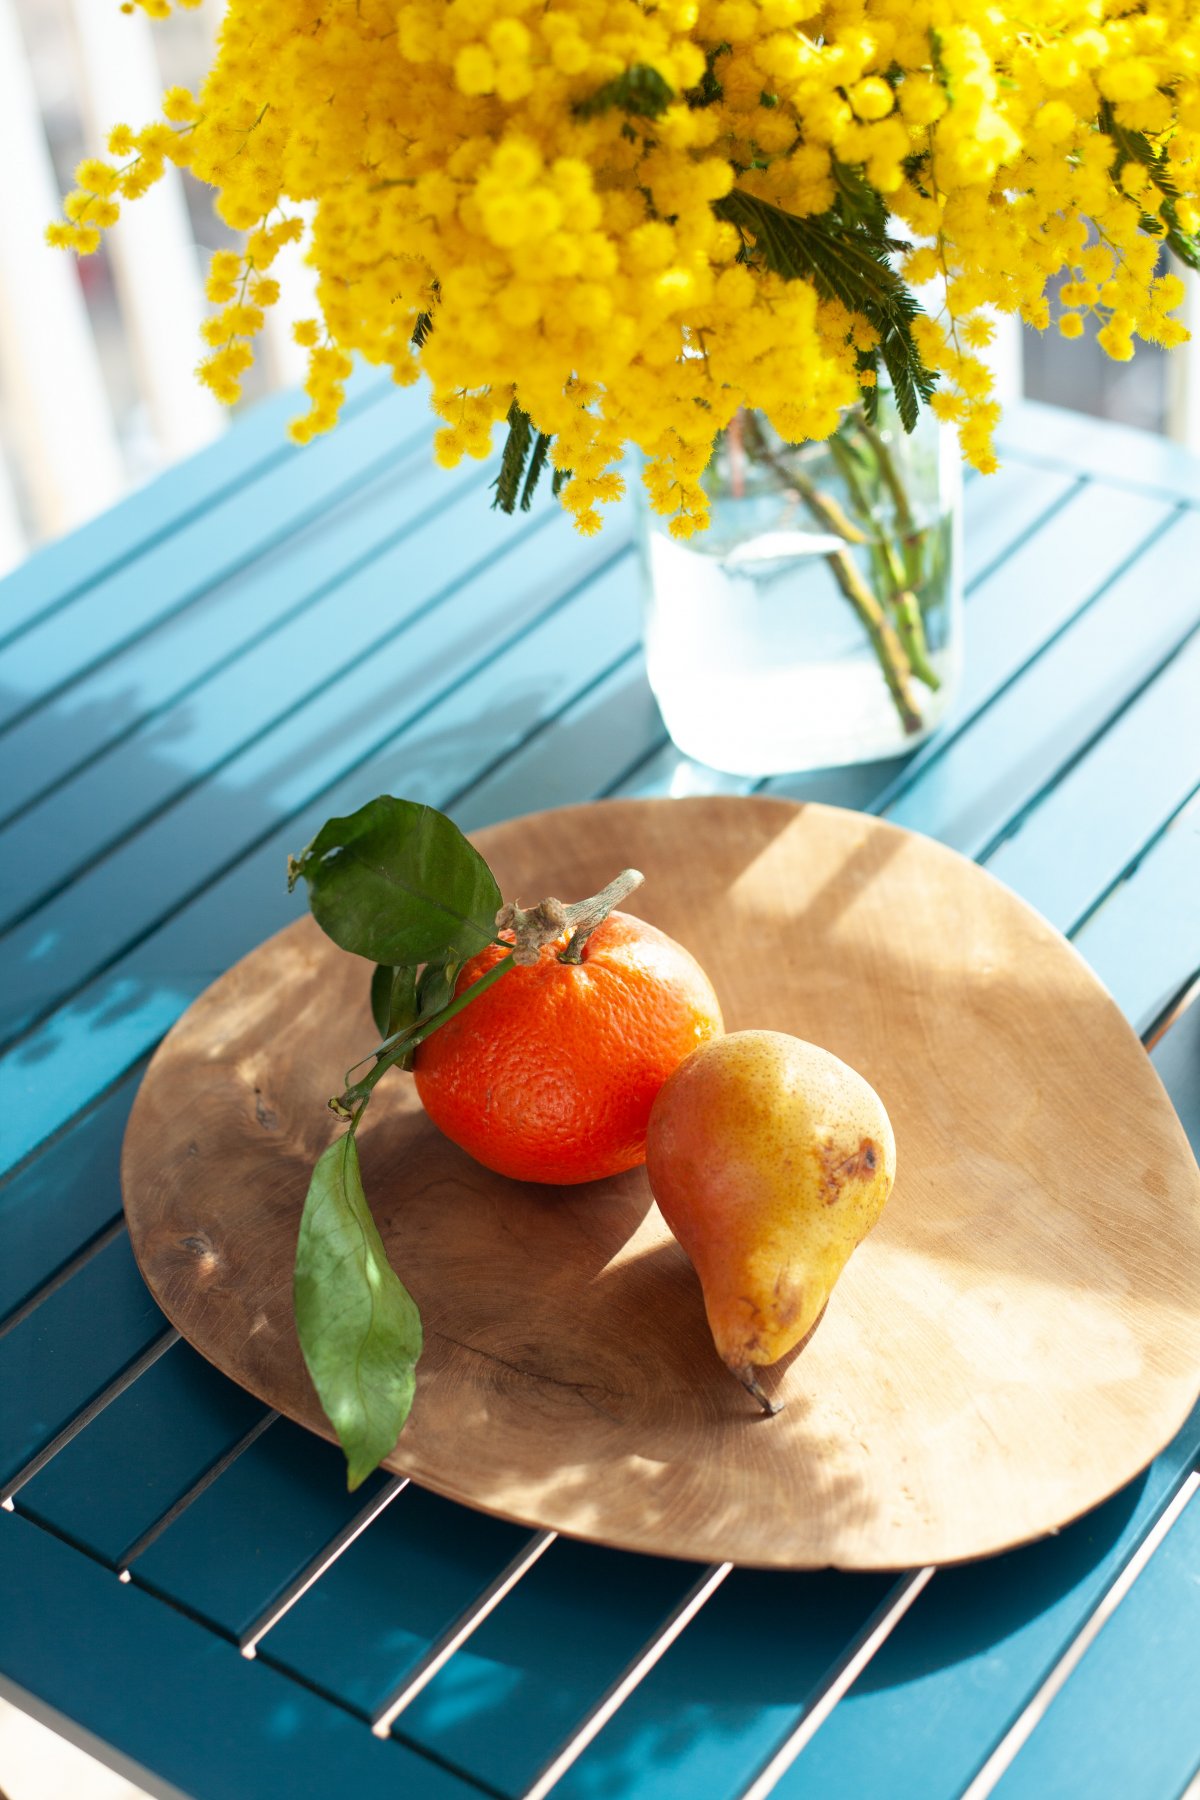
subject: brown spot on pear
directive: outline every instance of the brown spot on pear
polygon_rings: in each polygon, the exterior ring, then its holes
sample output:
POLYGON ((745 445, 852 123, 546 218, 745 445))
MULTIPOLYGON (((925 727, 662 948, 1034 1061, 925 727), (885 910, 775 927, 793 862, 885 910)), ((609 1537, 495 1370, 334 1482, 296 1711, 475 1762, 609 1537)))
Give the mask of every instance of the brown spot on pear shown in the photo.
POLYGON ((862 1076, 831 1053, 787 1033, 742 1030, 714 1040, 689 1055, 664 1084, 650 1113, 646 1169, 660 1212, 697 1270, 713 1340, 722 1359, 766 1409, 772 1409, 753 1372, 774 1363, 802 1342, 814 1328, 849 1257, 880 1216, 895 1176, 895 1136, 882 1101, 862 1076))

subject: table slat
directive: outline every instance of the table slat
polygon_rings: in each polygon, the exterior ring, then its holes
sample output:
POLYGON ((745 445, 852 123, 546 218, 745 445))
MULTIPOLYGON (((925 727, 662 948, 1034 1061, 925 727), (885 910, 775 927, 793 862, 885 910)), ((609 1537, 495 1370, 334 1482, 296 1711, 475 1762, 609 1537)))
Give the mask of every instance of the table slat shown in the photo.
POLYGON ((1167 438, 1100 417, 1034 401, 1006 409, 998 441, 1002 457, 1014 456, 1034 465, 1088 475, 1200 504, 1200 463, 1195 456, 1167 438))
POLYGON ((1175 1800, 1194 1773, 1200 1753, 1200 1494, 1194 1496, 1055 1699, 1029 1740, 993 1791, 996 1800, 1089 1800, 1100 1794, 1120 1795, 1122 1800, 1175 1800))
POLYGON ((315 1556, 383 1488, 385 1478, 374 1474, 353 1494, 347 1493, 344 1460, 337 1449, 283 1418, 276 1421, 132 1563, 132 1581, 191 1612, 231 1638, 238 1639, 315 1556))
POLYGON ((118 1739, 125 1753, 187 1794, 218 1800, 329 1800, 332 1793, 353 1794, 356 1800, 394 1800, 401 1794, 424 1800, 478 1800, 479 1790, 409 1751, 395 1740, 379 1741, 356 1719, 259 1662, 247 1663, 233 1646, 95 1564, 24 1519, 0 1519, 0 1581, 6 1600, 0 1611, 0 1666, 20 1668, 25 1687, 102 1740, 118 1739), (47 1603, 53 1595, 70 1596, 69 1607, 47 1603))
MULTIPOLYGON (((277 462, 293 460, 300 454, 285 436, 286 422, 297 404, 294 393, 273 395, 243 413, 225 437, 168 469, 126 499, 70 533, 40 548, 6 577, 0 589, 0 646, 36 619, 112 573, 116 565, 144 553, 154 543, 212 507, 233 489, 256 478, 277 462)), ((375 375, 358 375, 348 389, 348 410, 385 395, 389 384, 375 375)))
POLYGON ((448 1624, 474 1600, 530 1540, 530 1532, 410 1486, 264 1639, 258 1653, 276 1666, 295 1673, 370 1718, 448 1624))
POLYGON ((528 812, 575 803, 581 798, 604 792, 661 737, 661 719, 649 687, 641 654, 632 648, 618 663, 566 706, 543 731, 462 792, 453 803, 456 822, 467 832, 528 812))
MULTIPOLYGON (((928 767, 922 778, 885 809, 890 821, 929 834, 970 856, 980 856, 1007 822, 1035 803, 1061 769, 1079 755, 1145 681, 1153 677, 1195 628, 1196 606, 1186 572, 1200 561, 1200 515, 1192 514, 1182 523, 1172 522, 1138 561, 1075 617, 1018 682, 1002 692, 928 767)), ((1064 916, 1060 907, 1048 914, 1060 925, 1064 916)), ((1067 858, 1055 856, 1053 867, 1065 869, 1067 858)), ((1090 892, 1100 891, 1103 875, 1090 892)))
POLYGON ((1018 459, 1007 463, 991 478, 969 479, 964 488, 963 568, 967 585, 979 580, 1012 553, 1021 540, 1045 523, 1057 508, 1083 485, 1080 476, 1069 471, 1033 469, 1018 459))
POLYGON ((190 604, 216 583, 287 541, 290 534, 393 458, 398 440, 421 425, 422 403, 414 393, 396 391, 348 419, 344 433, 315 440, 303 457, 271 465, 255 480, 237 484, 225 498, 121 566, 9 643, 0 654, 0 728, 13 722, 105 659, 114 656, 169 613, 190 604))
POLYGON ((126 1233, 122 1232, 0 1340, 0 1392, 5 1398, 0 1415, 0 1486, 7 1482, 167 1329, 167 1322, 155 1304, 137 1271, 126 1233))
MULTIPOLYGON (((69 854, 78 829, 88 823, 87 792, 105 809, 90 829, 115 837, 127 819, 136 818, 140 791, 157 771, 177 785, 218 761, 222 743, 205 746, 196 731, 214 710, 217 729, 223 721, 213 697, 236 683, 278 632, 345 584, 413 530, 418 520, 397 507, 397 483, 408 477, 412 497, 427 505, 432 492, 440 506, 452 504, 464 481, 435 487, 423 445, 293 537, 275 554, 258 561, 144 634, 126 653, 102 666, 0 739, 6 792, 0 807, 8 824, 0 839, 11 864, 42 850, 55 820, 65 816, 72 833, 59 855, 69 854)), ((271 680, 257 689, 257 703, 280 706, 274 689, 285 665, 275 663, 271 680)), ((312 686, 325 673, 334 634, 306 669, 312 686)), ((256 710, 242 714, 243 733, 268 722, 256 710)), ((471 488, 483 487, 477 470, 471 488)))
POLYGON ((119 1155, 126 1122, 144 1064, 137 1064, 126 1079, 76 1120, 35 1159, 0 1185, 0 1324, 120 1216, 119 1155))
POLYGON ((222 1376, 185 1343, 176 1343, 51 1461, 15 1498, 18 1510, 114 1566, 139 1537, 268 1414, 262 1404, 222 1376), (112 1481, 113 1470, 120 1470, 120 1482, 112 1481))

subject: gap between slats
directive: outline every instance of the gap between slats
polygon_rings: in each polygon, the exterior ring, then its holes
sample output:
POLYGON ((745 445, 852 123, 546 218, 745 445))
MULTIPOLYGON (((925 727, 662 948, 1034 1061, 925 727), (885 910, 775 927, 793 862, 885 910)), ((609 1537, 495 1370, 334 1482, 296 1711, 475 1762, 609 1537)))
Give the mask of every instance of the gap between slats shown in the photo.
POLYGON ((407 1477, 393 1477, 309 1562, 272 1602, 265 1608, 238 1639, 238 1647, 243 1657, 252 1660, 257 1656, 259 1643, 315 1583, 370 1526, 409 1484, 407 1477))
POLYGON ((925 1566, 902 1577, 897 1587, 854 1644, 850 1646, 843 1660, 828 1672, 826 1680, 794 1730, 784 1739, 741 1794, 738 1800, 765 1800, 795 1761, 937 1572, 933 1566, 925 1566))
POLYGON ((639 1684, 650 1672, 730 1574, 734 1564, 725 1562, 708 1567, 638 1654, 598 1699, 538 1773, 525 1792, 522 1800, 543 1800, 639 1684))
POLYGON ((964 591, 966 595, 987 580, 1015 553, 1028 541, 1054 519, 1056 515, 1077 498, 1087 484, 1087 480, 1073 471, 1064 471, 1077 474, 1075 478, 1060 495, 1047 505, 988 560, 972 571, 970 577, 964 581, 964 591))
POLYGON ((1143 1042, 1148 1050, 1153 1050, 1179 1021, 1200 996, 1200 969, 1197 969, 1182 985, 1150 1023, 1143 1034, 1143 1042))
POLYGON ((281 1415, 271 1409, 247 1431, 242 1437, 200 1474, 168 1509, 129 1544, 118 1559, 117 1569, 119 1581, 129 1582, 131 1566, 183 1512, 209 1488, 281 1415))
POLYGON ((32 1292, 0 1322, 0 1339, 24 1322, 38 1307, 119 1236, 123 1233, 125 1226, 123 1216, 118 1216, 94 1235, 68 1260, 32 1292))
POLYGON ((1134 874, 1147 856, 1167 835, 1176 822, 1200 799, 1200 781, 1167 820, 1163 820, 1116 875, 1084 910, 1072 926, 1068 936, 1073 936, 1087 926, 1105 904, 1134 874))
POLYGON ((671 741, 665 730, 648 749, 642 751, 601 790, 598 798, 610 798, 637 777, 638 773, 667 749, 671 741))
MULTIPOLYGON (((443 810, 448 811, 510 761, 528 748, 562 721, 564 716, 586 699, 636 657, 639 646, 633 645, 623 649, 582 687, 536 724, 517 742, 486 764, 446 797, 443 810)), ((595 797, 603 799, 605 790, 595 797)))
POLYGON ((459 1649, 475 1632, 556 1540, 558 1534, 552 1530, 544 1530, 535 1534, 487 1587, 434 1641, 405 1678, 385 1699, 372 1716, 371 1727, 373 1735, 388 1737, 397 1719, 459 1649))

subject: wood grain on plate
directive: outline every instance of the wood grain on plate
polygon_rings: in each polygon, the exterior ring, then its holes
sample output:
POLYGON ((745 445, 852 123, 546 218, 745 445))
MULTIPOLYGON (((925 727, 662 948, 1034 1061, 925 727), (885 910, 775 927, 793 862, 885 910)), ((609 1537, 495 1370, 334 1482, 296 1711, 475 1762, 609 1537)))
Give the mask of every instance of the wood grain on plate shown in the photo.
MULTIPOLYGON (((1043 1534, 1097 1503, 1141 1469, 1180 1426, 1195 1395, 1200 1357, 1200 1173, 1141 1043, 1077 953, 1014 894, 949 849, 865 815, 762 798, 707 797, 584 805, 514 821, 476 836, 509 898, 582 897, 630 862, 647 874, 634 907, 697 954, 720 992, 729 1028, 783 1029, 827 1045, 878 1088, 896 1126, 899 1175, 882 1223, 854 1256, 808 1346, 765 1377, 786 1409, 765 1419, 715 1359, 694 1274, 655 1209, 642 1171, 575 1190, 518 1185, 484 1171, 433 1130, 404 1075, 382 1083, 362 1128, 363 1175, 390 1256, 422 1308, 427 1336, 413 1415, 388 1465, 447 1496, 524 1523, 651 1553, 777 1567, 891 1568, 987 1554, 1043 1534)), ((310 1167, 332 1134, 324 1100, 372 1041, 365 964, 338 951, 304 918, 239 962, 192 1006, 153 1058, 131 1117, 122 1166, 135 1253, 154 1295, 183 1334, 217 1366, 280 1411, 330 1436, 302 1364, 291 1319, 291 1263, 310 1167)))

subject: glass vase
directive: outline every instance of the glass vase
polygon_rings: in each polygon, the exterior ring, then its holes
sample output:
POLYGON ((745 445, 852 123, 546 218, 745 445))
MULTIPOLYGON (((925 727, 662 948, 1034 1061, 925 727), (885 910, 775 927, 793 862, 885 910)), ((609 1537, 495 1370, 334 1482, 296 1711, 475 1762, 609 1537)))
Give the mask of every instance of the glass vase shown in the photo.
POLYGON ((684 753, 721 771, 762 776, 849 764, 900 755, 934 732, 953 698, 961 660, 961 461, 955 435, 925 408, 913 433, 904 432, 889 394, 881 394, 874 424, 859 407, 849 410, 833 439, 794 446, 782 442, 760 414, 743 414, 721 435, 703 480, 711 502, 710 528, 679 542, 643 502, 640 531, 646 656, 650 681, 672 740, 684 753))

